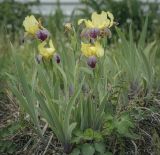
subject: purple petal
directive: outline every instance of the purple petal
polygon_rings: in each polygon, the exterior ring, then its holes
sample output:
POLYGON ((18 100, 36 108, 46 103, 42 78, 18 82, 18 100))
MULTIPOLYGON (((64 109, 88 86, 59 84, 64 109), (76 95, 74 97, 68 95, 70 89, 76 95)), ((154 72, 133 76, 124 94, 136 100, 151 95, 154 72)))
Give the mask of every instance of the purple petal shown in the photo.
POLYGON ((45 29, 41 30, 39 30, 36 34, 37 38, 42 41, 45 41, 50 35, 49 31, 45 29))
POLYGON ((96 38, 99 36, 100 32, 101 31, 97 28, 92 28, 94 29, 90 29, 89 34, 90 37, 95 39, 96 38))
POLYGON ((84 29, 81 34, 81 37, 88 39, 89 38, 96 39, 100 34, 100 30, 97 28, 93 28, 89 29, 84 29))

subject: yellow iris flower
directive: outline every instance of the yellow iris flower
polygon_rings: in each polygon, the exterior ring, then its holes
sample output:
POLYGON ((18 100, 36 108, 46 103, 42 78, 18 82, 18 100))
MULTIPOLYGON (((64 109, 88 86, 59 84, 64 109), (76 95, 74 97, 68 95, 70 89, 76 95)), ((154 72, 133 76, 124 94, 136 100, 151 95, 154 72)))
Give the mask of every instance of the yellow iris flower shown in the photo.
POLYGON ((109 28, 113 25, 114 21, 114 17, 112 13, 108 12, 106 12, 102 11, 101 14, 97 14, 97 12, 93 12, 91 18, 91 20, 81 19, 78 21, 78 25, 79 25, 84 22, 86 27, 89 28, 97 28, 102 29, 107 27, 108 28, 109 28))
POLYGON ((100 43, 99 42, 95 42, 95 44, 90 44, 82 43, 81 46, 81 50, 84 56, 85 55, 87 57, 94 56, 98 57, 102 57, 104 54, 104 50, 100 43))
POLYGON ((23 25, 25 29, 28 34, 35 35, 36 32, 40 29, 40 25, 41 25, 32 14, 31 16, 29 16, 25 17, 25 20, 23 21, 23 25))
POLYGON ((47 43, 46 41, 43 42, 39 44, 38 48, 40 55, 42 55, 43 58, 48 59, 52 58, 55 52, 55 48, 54 48, 52 40, 49 40, 49 47, 45 47, 47 43))

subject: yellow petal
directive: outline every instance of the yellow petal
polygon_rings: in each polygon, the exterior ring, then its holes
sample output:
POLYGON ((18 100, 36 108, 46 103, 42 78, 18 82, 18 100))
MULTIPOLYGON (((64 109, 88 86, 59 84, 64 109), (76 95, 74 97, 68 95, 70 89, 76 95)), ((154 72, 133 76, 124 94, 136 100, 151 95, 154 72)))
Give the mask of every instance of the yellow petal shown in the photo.
POLYGON ((85 55, 87 57, 93 56, 102 57, 104 54, 104 50, 102 46, 101 46, 99 42, 96 42, 95 45, 91 44, 87 44, 83 43, 81 45, 81 50, 84 56, 85 55))
POLYGON ((48 59, 52 57, 54 55, 55 49, 53 45, 53 44, 52 40, 49 40, 49 47, 45 47, 47 43, 46 41, 45 43, 45 41, 40 44, 39 44, 38 48, 39 52, 42 56, 43 57, 46 59, 48 59))
POLYGON ((104 54, 104 49, 99 42, 97 42, 95 43, 96 51, 96 56, 98 57, 102 57, 104 54))
POLYGON ((82 24, 84 22, 86 27, 89 28, 94 28, 94 27, 93 23, 89 20, 84 19, 80 19, 79 21, 78 19, 78 25, 82 24))
POLYGON ((91 19, 92 17, 92 22, 94 26, 94 27, 99 28, 100 28, 100 29, 105 27, 106 25, 106 20, 108 23, 107 18, 107 13, 103 11, 102 12, 101 14, 97 14, 97 12, 93 12, 92 15, 91 19))
POLYGON ((87 57, 91 56, 92 54, 93 49, 91 49, 91 45, 89 44, 82 43, 81 46, 81 50, 84 56, 85 55, 87 57))
POLYGON ((78 21, 78 25, 82 24, 85 20, 86 22, 86 19, 79 19, 78 21))
POLYGON ((28 32, 30 34, 35 35, 35 34, 39 29, 39 24, 35 17, 32 15, 30 16, 25 17, 25 20, 23 21, 23 25, 27 33, 28 32))
POLYGON ((113 26, 114 21, 114 17, 112 13, 108 12, 107 11, 108 18, 109 16, 110 22, 109 27, 113 26))
POLYGON ((54 49, 55 50, 52 40, 50 38, 49 43, 50 48, 54 49))
POLYGON ((94 28, 95 27, 91 21, 89 20, 85 20, 85 24, 87 28, 94 28))

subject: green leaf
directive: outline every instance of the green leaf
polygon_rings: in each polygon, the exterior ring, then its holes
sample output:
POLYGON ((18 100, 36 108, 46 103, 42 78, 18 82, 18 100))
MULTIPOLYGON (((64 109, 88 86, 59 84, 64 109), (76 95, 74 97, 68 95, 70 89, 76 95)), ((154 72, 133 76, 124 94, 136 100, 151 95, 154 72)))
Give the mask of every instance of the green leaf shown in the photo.
POLYGON ((115 123, 115 127, 117 128, 117 132, 121 135, 123 136, 127 136, 127 137, 131 135, 129 134, 131 134, 129 129, 134 127, 133 124, 130 119, 128 115, 122 115, 119 120, 116 120, 115 123))
POLYGON ((145 41, 147 32, 148 20, 148 16, 145 21, 145 24, 144 24, 142 32, 138 43, 138 48, 143 49, 145 44, 145 41))
POLYGON ((103 133, 105 135, 110 135, 114 129, 115 127, 114 122, 114 118, 110 115, 108 116, 107 117, 107 118, 103 128, 104 128, 103 133))
POLYGON ((73 143, 79 144, 83 138, 83 132, 80 130, 76 130, 76 132, 75 130, 73 134, 74 136, 71 141, 73 143))
POLYGON ((71 143, 74 143, 79 144, 83 138, 84 137, 81 136, 77 137, 73 137, 71 141, 71 143))
POLYGON ((70 119, 71 113, 75 102, 77 98, 81 91, 82 86, 85 78, 84 77, 81 83, 79 89, 78 87, 75 93, 71 98, 67 104, 66 110, 64 116, 63 130, 66 137, 65 136, 66 140, 66 141, 70 141, 71 139, 71 133, 73 129, 75 128, 75 124, 70 127, 70 121, 69 123, 70 119), (70 130, 71 128, 72 130, 70 130))
POLYGON ((100 153, 103 154, 104 153, 106 148, 105 149, 105 144, 103 143, 94 143, 95 150, 100 153))
POLYGON ((72 152, 72 153, 69 154, 71 155, 80 155, 80 150, 77 148, 75 148, 72 152))
POLYGON ((42 109, 41 112, 44 117, 47 121, 56 135, 61 141, 65 141, 64 138, 65 140, 64 134, 62 128, 61 122, 59 118, 56 110, 54 110, 56 109, 51 107, 47 104, 46 103, 42 95, 37 93, 36 94, 37 98, 39 101, 40 105, 42 109), (54 130, 55 129, 57 130, 54 130))
POLYGON ((88 74, 93 76, 93 71, 90 69, 84 67, 80 67, 80 71, 81 71, 88 74))
POLYGON ((92 140, 94 136, 94 131, 91 129, 86 129, 84 133, 84 139, 88 140, 92 140))
POLYGON ((83 144, 81 147, 81 149, 82 155, 94 155, 95 151, 94 147, 92 145, 88 144, 83 144))
POLYGON ((94 140, 98 142, 103 140, 102 134, 99 132, 94 131, 94 140))

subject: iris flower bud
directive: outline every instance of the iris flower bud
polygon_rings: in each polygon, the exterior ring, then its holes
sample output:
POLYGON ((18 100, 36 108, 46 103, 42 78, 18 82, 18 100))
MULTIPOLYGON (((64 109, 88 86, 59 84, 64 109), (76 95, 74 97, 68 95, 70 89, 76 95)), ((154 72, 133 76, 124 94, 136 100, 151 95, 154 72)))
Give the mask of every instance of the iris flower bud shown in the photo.
POLYGON ((96 57, 94 56, 90 56, 87 61, 88 66, 92 67, 90 68, 95 68, 97 61, 96 57))
POLYGON ((37 31, 36 35, 39 40, 44 41, 48 38, 50 34, 48 30, 47 29, 43 29, 38 31, 37 31))
POLYGON ((72 24, 71 23, 67 23, 64 25, 65 31, 66 32, 73 30, 72 29, 72 24))
POLYGON ((55 53, 54 58, 54 59, 57 63, 58 65, 60 63, 61 59, 59 54, 55 53))
POLYGON ((36 57, 36 60, 38 64, 40 64, 42 60, 42 55, 38 54, 36 57))

